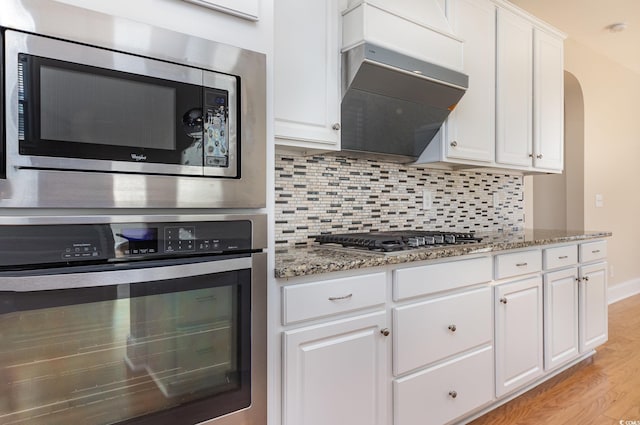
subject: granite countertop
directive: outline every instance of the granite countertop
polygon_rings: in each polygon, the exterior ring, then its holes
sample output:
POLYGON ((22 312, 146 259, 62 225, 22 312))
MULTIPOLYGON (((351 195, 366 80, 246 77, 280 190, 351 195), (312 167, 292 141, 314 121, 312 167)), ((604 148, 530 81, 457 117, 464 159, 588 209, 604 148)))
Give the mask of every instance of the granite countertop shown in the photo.
POLYGON ((298 248, 276 249, 275 258, 275 278, 286 278, 313 275, 331 272, 350 270, 435 259, 529 247, 543 245, 602 238, 612 236, 610 232, 524 229, 510 232, 476 233, 483 238, 481 243, 458 245, 402 251, 387 254, 347 248, 325 246, 319 245, 306 248, 298 248))

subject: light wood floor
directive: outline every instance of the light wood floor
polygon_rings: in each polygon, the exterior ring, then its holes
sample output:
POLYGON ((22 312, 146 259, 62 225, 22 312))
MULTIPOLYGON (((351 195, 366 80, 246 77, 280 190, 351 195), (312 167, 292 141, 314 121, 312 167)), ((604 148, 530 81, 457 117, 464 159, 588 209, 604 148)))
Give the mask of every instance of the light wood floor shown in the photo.
POLYGON ((596 355, 553 378, 540 386, 476 420, 471 425, 619 425, 640 425, 640 294, 609 306, 609 342, 597 349, 596 355))

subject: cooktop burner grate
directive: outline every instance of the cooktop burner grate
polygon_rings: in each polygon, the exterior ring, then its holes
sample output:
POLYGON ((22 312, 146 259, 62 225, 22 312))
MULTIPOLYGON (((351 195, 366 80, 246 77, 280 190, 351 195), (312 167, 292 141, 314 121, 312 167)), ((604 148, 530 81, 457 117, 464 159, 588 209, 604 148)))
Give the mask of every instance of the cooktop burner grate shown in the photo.
POLYGON ((473 233, 437 231, 430 231, 411 230, 407 231, 397 231, 341 234, 327 234, 315 236, 315 240, 321 244, 336 244, 346 247, 352 247, 385 252, 407 250, 416 248, 474 243, 480 242, 482 238, 478 237, 473 233))

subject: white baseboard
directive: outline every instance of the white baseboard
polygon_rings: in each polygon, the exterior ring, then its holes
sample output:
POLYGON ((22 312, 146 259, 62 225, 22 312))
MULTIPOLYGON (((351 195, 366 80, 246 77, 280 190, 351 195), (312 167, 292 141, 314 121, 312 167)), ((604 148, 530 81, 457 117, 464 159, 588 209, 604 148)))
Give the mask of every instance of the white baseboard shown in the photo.
POLYGON ((640 293, 640 277, 639 278, 608 287, 607 294, 608 299, 608 303, 611 304, 640 293))

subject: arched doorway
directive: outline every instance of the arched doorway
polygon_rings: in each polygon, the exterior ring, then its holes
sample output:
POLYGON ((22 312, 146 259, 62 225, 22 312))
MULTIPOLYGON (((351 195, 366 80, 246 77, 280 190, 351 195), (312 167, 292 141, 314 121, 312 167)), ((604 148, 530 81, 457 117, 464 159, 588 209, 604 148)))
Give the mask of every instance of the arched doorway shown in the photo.
POLYGON ((584 103, 582 90, 579 82, 573 74, 564 71, 564 96, 565 106, 564 110, 565 138, 564 172, 559 175, 538 175, 527 178, 532 185, 531 198, 533 206, 529 211, 533 213, 533 220, 527 220, 527 227, 533 227, 543 229, 578 230, 584 230, 584 103))

